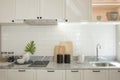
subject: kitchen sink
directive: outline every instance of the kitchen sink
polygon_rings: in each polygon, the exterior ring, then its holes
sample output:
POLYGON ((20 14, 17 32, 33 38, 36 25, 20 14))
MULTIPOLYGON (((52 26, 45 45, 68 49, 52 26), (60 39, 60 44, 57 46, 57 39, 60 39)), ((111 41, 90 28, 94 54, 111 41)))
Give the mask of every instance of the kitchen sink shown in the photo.
POLYGON ((101 67, 116 67, 117 65, 115 63, 111 62, 92 62, 90 63, 92 66, 101 67))
POLYGON ((116 66, 111 63, 93 63, 94 66, 101 67, 114 66, 116 66))
POLYGON ((49 61, 36 61, 34 62, 30 65, 27 67, 46 67, 49 63, 49 61))

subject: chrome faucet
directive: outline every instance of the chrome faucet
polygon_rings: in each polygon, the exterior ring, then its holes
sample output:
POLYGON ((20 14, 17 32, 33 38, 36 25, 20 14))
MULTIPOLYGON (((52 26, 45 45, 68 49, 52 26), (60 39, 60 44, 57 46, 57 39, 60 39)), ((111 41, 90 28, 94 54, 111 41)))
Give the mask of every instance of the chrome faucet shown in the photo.
POLYGON ((99 59, 99 54, 98 56, 99 52, 99 49, 101 49, 101 45, 98 43, 96 46, 96 61, 100 60, 99 59))

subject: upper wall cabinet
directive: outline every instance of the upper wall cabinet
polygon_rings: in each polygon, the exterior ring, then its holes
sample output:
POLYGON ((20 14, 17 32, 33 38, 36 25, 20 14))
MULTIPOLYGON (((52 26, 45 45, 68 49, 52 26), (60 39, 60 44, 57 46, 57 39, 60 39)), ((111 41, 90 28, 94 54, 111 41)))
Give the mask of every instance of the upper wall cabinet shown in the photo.
POLYGON ((16 19, 38 19, 42 18, 47 19, 64 19, 64 13, 65 11, 64 12, 65 7, 64 9, 65 5, 65 0, 16 0, 16 19))
POLYGON ((11 21, 15 22, 12 20, 18 21, 16 20, 20 21, 19 20, 21 21, 25 19, 58 19, 56 20, 61 21, 68 20, 68 22, 78 22, 86 20, 88 20, 86 21, 90 20, 91 12, 91 7, 90 0, 0 0, 0 22, 6 22, 4 23, 13 22, 11 21))
POLYGON ((12 22, 13 19, 14 21, 15 15, 15 0, 0 0, 0 22, 8 22, 8 23, 12 22))
POLYGON ((16 17, 15 15, 16 19, 37 19, 38 13, 38 6, 37 8, 38 4, 38 0, 16 0, 16 17))
POLYGON ((90 0, 66 0, 66 18, 68 21, 69 22, 76 22, 85 21, 88 20, 86 21, 90 20, 91 12, 91 4, 90 0))
POLYGON ((65 0, 40 0, 40 16, 41 14, 42 18, 47 19, 56 19, 61 20, 62 18, 62 21, 65 17, 65 0))

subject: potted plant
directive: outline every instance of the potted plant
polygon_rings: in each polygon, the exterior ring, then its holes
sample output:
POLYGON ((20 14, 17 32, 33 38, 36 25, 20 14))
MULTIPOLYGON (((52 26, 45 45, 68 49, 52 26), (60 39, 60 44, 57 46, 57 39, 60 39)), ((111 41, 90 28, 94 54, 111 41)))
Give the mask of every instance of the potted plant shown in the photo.
POLYGON ((30 58, 30 54, 34 55, 33 54, 35 53, 36 49, 34 41, 29 41, 31 42, 27 43, 26 47, 25 45, 25 50, 24 51, 26 52, 23 57, 23 59, 27 62, 28 62, 30 58))

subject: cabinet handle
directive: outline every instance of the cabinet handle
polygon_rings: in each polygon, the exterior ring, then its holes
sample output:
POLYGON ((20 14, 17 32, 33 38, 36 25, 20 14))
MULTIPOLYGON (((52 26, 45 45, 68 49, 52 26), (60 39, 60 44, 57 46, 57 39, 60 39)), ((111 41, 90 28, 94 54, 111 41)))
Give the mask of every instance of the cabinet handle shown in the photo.
POLYGON ((118 72, 120 72, 119 70, 118 72))
POLYGON ((71 70, 71 72, 80 72, 77 70, 71 70))
POLYGON ((39 17, 36 18, 39 19, 39 17))
POLYGON ((14 22, 14 20, 11 21, 14 22))
POLYGON ((46 71, 49 72, 56 72, 53 70, 51 71, 46 71))
POLYGON ((17 70, 20 72, 25 72, 27 70, 17 70))
POLYGON ((101 72, 99 71, 95 71, 95 70, 92 72, 101 72))
POLYGON ((38 17, 41 19, 42 19, 42 17, 38 17))
POLYGON ((68 19, 66 19, 65 22, 68 22, 68 19))

